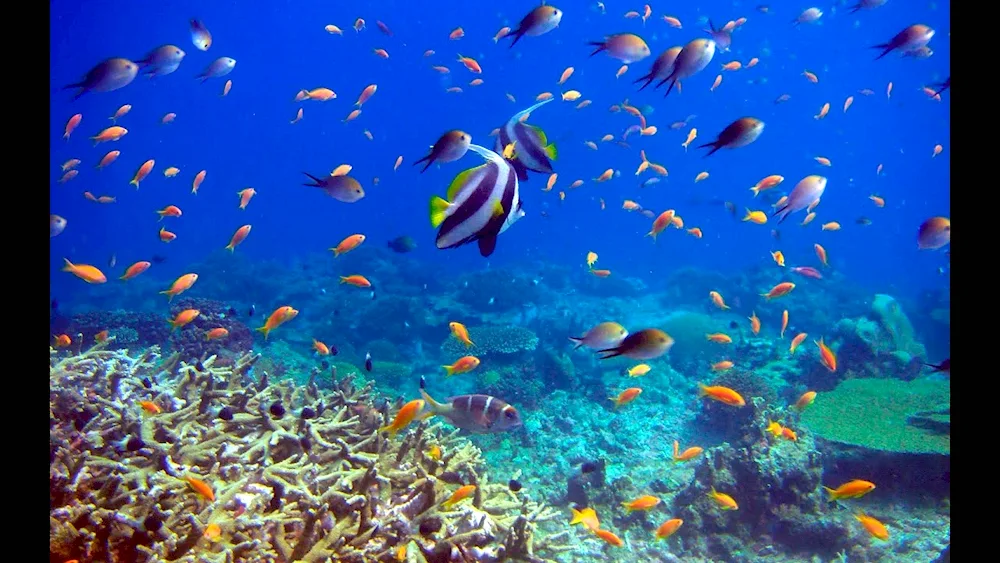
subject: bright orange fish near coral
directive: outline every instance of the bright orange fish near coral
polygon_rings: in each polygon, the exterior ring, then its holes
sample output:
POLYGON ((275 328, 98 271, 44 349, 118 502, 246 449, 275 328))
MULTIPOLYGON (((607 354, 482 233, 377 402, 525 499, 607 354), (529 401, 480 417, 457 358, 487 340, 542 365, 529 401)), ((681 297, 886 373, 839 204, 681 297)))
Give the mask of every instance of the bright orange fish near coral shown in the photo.
POLYGON ((821 336, 820 340, 815 342, 819 350, 820 358, 821 363, 831 372, 836 372, 837 368, 837 359, 834 353, 824 341, 821 336))
POLYGON ((266 341, 268 339, 270 332, 298 315, 299 311, 290 306, 285 305, 278 308, 269 316, 264 326, 257 328, 256 330, 263 333, 266 341))

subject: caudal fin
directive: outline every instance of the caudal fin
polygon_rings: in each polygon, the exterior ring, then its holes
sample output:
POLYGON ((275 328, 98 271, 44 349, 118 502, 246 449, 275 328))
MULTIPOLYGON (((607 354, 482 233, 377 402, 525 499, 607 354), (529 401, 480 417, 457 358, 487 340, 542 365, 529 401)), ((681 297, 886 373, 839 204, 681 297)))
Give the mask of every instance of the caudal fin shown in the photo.
POLYGON ((424 414, 422 418, 433 416, 442 410, 447 408, 447 405, 438 402, 427 393, 425 389, 426 385, 426 381, 425 376, 421 375, 419 383, 420 392, 428 408, 428 413, 424 414))
POLYGON ((720 149, 722 145, 720 141, 712 142, 700 145, 697 148, 713 147, 711 149, 705 156, 706 157, 710 156, 720 149))
POLYGON ((882 53, 875 58, 876 61, 882 58, 892 51, 895 48, 889 43, 884 43, 877 45, 871 47, 874 49, 883 49, 882 53))
POLYGON ((318 178, 306 172, 302 172, 314 182, 310 184, 308 183, 302 185, 312 187, 322 187, 322 181, 318 178))
POLYGON ((509 34, 505 37, 511 37, 512 39, 511 44, 510 42, 509 48, 511 48, 518 43, 518 42, 524 34, 524 31, 520 27, 509 34))
POLYGON ((421 173, 425 172, 433 162, 432 155, 428 153, 428 155, 418 160, 413 163, 414 166, 419 164, 426 161, 426 165, 422 168, 421 173))
POLYGON ((677 83, 676 74, 676 67, 669 75, 658 83, 654 89, 657 89, 665 83, 669 81, 670 83, 665 93, 664 97, 666 98, 670 93, 674 87, 677 83))
POLYGON ((621 350, 618 348, 611 348, 607 349, 597 350, 597 354, 604 354, 598 358, 602 360, 619 356, 622 354, 621 350))
POLYGON ((778 224, 782 223, 787 217, 790 214, 789 205, 785 204, 775 211, 772 215, 772 217, 778 217, 778 224))
POLYGON ((577 345, 574 348, 575 351, 584 345, 584 338, 582 337, 569 337, 569 339, 577 345))
POLYGON ((641 91, 650 85, 655 77, 653 71, 639 78, 632 83, 637 84, 641 82, 645 81, 643 85, 638 89, 641 91))
POLYGON ((596 47, 596 48, 590 55, 591 58, 602 51, 607 50, 606 42, 588 42, 588 45, 596 47))

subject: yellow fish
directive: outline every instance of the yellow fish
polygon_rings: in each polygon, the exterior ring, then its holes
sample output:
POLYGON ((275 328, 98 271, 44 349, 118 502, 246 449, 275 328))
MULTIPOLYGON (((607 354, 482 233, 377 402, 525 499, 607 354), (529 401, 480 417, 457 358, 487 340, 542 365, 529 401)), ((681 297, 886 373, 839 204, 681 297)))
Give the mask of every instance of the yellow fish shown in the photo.
POLYGON ((764 224, 767 222, 767 218, 766 214, 762 211, 752 211, 747 207, 745 216, 743 219, 744 222, 748 221, 752 222, 756 224, 764 224))

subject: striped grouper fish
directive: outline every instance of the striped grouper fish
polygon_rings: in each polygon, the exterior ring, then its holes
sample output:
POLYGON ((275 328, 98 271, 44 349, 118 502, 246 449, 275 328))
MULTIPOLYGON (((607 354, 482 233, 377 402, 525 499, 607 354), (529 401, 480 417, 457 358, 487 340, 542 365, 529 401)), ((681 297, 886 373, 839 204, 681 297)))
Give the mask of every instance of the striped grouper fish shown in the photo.
POLYGON ((553 174, 552 161, 557 158, 557 151, 554 143, 549 145, 546 135, 542 129, 536 126, 528 125, 521 121, 530 113, 555 99, 550 98, 534 105, 514 115, 499 131, 496 150, 501 153, 505 147, 513 144, 515 155, 510 161, 517 173, 517 177, 522 181, 528 180, 527 170, 545 174, 553 174))
POLYGON ((458 428, 464 429, 474 433, 497 433, 520 427, 522 423, 519 413, 515 408, 504 401, 490 395, 476 394, 462 395, 451 397, 444 403, 440 403, 431 398, 425 390, 425 378, 421 375, 420 384, 420 390, 428 410, 423 418, 439 415, 447 418, 450 423, 458 428))
POLYGON ((518 179, 512 166, 499 155, 481 146, 470 144, 469 150, 481 155, 487 160, 486 164, 464 171, 457 175, 448 189, 446 199, 435 196, 430 201, 430 214, 432 226, 440 228, 435 241, 438 249, 455 248, 473 242, 478 242, 480 253, 484 258, 494 253, 497 237, 524 215, 519 194, 518 179))

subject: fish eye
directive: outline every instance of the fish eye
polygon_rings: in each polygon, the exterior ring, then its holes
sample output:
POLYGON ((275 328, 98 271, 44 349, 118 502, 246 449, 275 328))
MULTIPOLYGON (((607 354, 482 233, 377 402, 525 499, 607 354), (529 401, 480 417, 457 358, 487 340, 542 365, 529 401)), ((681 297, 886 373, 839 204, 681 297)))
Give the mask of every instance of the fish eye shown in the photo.
POLYGON ((513 419, 516 415, 516 412, 513 410, 509 410, 505 411, 505 417, 509 419, 513 419))

